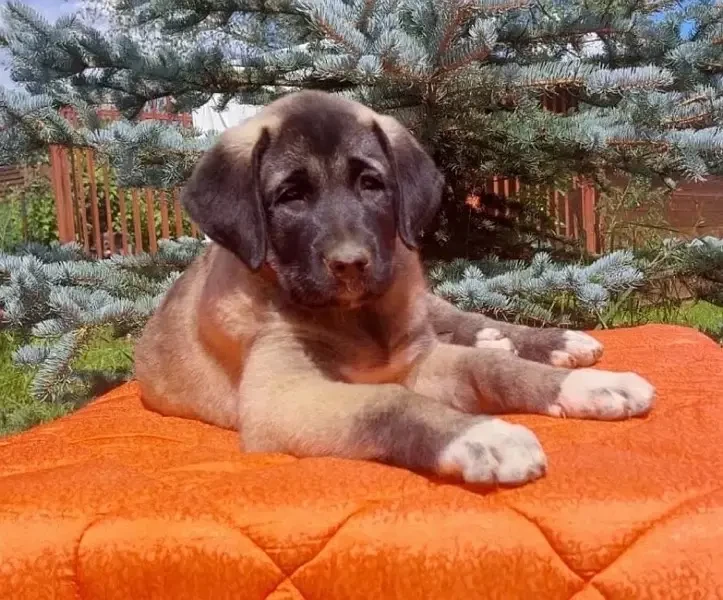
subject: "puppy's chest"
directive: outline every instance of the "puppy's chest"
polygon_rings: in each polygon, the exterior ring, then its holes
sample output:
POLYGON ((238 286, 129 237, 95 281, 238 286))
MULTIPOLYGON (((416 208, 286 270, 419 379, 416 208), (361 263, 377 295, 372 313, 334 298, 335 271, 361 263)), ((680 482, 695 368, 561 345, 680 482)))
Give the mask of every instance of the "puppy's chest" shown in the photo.
POLYGON ((382 321, 361 318, 337 337, 335 348, 337 369, 342 379, 350 383, 366 383, 373 384, 402 382, 432 342, 425 331, 412 329, 400 331, 396 330, 392 324, 386 324, 382 321))

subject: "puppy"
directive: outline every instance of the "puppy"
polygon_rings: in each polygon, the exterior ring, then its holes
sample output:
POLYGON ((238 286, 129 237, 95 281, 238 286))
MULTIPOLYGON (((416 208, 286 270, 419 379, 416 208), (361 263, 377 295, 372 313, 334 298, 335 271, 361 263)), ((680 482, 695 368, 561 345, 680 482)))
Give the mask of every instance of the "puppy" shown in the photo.
POLYGON ((318 92, 301 92, 282 97, 236 128, 228 129, 198 163, 183 192, 183 204, 213 244, 179 279, 149 321, 136 348, 136 374, 146 406, 163 414, 191 418, 238 431, 245 451, 376 460, 411 469, 459 475, 466 481, 490 484, 522 484, 544 475, 546 456, 533 432, 490 415, 517 412, 595 419, 620 419, 645 413, 652 407, 653 387, 635 374, 569 368, 592 365, 602 353, 601 345, 585 334, 552 329, 540 330, 506 324, 461 311, 428 292, 417 251, 418 237, 439 207, 444 179, 429 156, 401 124, 354 102, 318 92))

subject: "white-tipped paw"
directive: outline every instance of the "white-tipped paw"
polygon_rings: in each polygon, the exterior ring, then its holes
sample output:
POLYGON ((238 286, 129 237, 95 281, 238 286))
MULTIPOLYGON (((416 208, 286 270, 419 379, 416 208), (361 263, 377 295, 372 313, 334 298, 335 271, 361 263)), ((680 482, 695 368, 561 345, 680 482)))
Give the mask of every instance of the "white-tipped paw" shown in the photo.
POLYGON ((439 468, 442 473, 453 474, 460 474, 466 482, 490 484, 517 485, 532 481, 542 476, 546 471, 547 459, 537 438, 528 428, 496 419, 488 418, 478 422, 449 443, 442 451, 439 458, 439 468))
POLYGON ((553 350, 550 355, 550 363, 555 366, 569 368, 584 367, 588 367, 596 363, 602 355, 603 351, 603 345, 593 337, 582 332, 568 330, 563 333, 562 348, 553 350))
POLYGON ((555 416, 586 419, 611 420, 619 420, 646 414, 652 408, 655 392, 654 387, 645 379, 634 373, 622 373, 603 371, 592 369, 582 369, 571 372, 563 381, 557 401, 551 406, 550 413, 555 416))
POLYGON ((503 335, 497 328, 483 328, 476 333, 475 347, 479 348, 504 350, 515 354, 517 353, 511 340, 503 335))

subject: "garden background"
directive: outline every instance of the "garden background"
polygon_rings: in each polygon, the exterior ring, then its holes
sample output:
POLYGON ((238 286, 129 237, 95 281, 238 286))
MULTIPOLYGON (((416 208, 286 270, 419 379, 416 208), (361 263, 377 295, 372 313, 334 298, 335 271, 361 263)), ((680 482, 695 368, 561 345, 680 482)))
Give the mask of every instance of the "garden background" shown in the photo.
POLYGON ((694 326, 723 344, 723 129, 723 9, 713 1, 397 0, 86 0, 52 22, 27 5, 11 1, 3 9, 2 40, 13 85, 0 91, 0 424, 0 433, 14 432, 73 409, 107 388, 132 376, 133 340, 176 277, 205 248, 202 235, 183 213, 177 191, 220 128, 284 93, 310 87, 350 96, 403 121, 427 147, 447 177, 443 207, 424 239, 423 253, 433 289, 461 307, 528 324, 584 328, 631 326, 654 321, 694 326))

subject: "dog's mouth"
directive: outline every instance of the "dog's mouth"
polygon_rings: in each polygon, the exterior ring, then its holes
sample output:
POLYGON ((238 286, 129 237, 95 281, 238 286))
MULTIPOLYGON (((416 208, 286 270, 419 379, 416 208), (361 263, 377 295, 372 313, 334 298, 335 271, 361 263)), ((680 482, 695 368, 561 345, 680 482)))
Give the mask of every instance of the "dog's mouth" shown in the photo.
POLYGON ((340 309, 345 310, 355 310, 371 303, 383 295, 383 291, 371 289, 365 285, 347 286, 335 285, 325 291, 315 290, 316 291, 297 289, 288 291, 290 299, 295 305, 308 310, 340 309))
POLYGON ((336 295, 333 301, 335 306, 343 308, 356 309, 361 307, 371 302, 379 296, 366 289, 364 290, 354 291, 345 290, 345 291, 336 295))
POLYGON ((345 289, 335 293, 323 294, 305 294, 301 292, 292 294, 292 300, 298 305, 310 309, 316 309, 320 310, 333 308, 337 309, 354 310, 362 307, 372 302, 382 295, 366 289, 351 291, 345 289))
POLYGON ((378 278, 369 273, 361 277, 342 280, 320 277, 318 273, 314 276, 306 270, 298 268, 287 269, 279 268, 271 262, 268 265, 268 276, 274 279, 288 302, 300 308, 308 310, 340 309, 345 310, 354 310, 371 303, 383 296, 389 288, 391 284, 387 277, 378 278))

